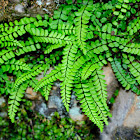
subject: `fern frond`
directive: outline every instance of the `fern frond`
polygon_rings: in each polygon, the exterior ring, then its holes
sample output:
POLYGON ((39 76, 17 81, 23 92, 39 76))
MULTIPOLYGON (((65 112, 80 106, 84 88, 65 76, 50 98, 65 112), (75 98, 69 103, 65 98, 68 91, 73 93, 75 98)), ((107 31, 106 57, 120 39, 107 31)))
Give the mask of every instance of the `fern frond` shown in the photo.
POLYGON ((48 45, 45 50, 44 53, 45 54, 49 54, 50 53, 55 49, 57 49, 65 46, 67 44, 63 43, 65 44, 60 44, 48 45))
POLYGON ((65 47, 63 51, 64 57, 63 55, 62 66, 61 70, 62 74, 62 81, 64 81, 60 84, 61 86, 61 92, 62 100, 67 111, 69 111, 69 106, 71 94, 71 90, 73 86, 73 74, 72 70, 75 58, 77 53, 78 47, 79 46, 73 45, 69 45, 65 47))
POLYGON ((138 16, 137 19, 132 20, 127 27, 127 32, 129 32, 129 35, 133 35, 134 34, 139 30, 140 30, 140 18, 138 16))
POLYGON ((16 38, 19 36, 21 36, 26 33, 25 28, 24 30, 24 26, 19 26, 21 27, 15 26, 12 31, 4 32, 1 33, 3 34, 0 34, 1 41, 13 41, 15 37, 16 38))
POLYGON ((128 55, 128 56, 125 54, 123 54, 123 58, 124 56, 123 61, 123 62, 128 65, 129 70, 131 73, 135 78, 140 85, 140 63, 136 61, 134 56, 128 55))
POLYGON ((9 71, 11 74, 12 71, 16 70, 16 71, 20 69, 21 70, 26 70, 30 71, 31 69, 27 64, 15 59, 14 57, 12 60, 11 58, 11 60, 6 62, 4 66, 3 64, 1 67, 3 72, 5 72, 9 71))
POLYGON ((100 102, 101 100, 101 102, 104 106, 107 111, 109 110, 107 104, 106 105, 107 99, 107 85, 105 83, 106 81, 104 79, 105 76, 101 74, 104 72, 100 69, 103 67, 100 67, 96 69, 95 70, 92 75, 92 78, 91 79, 93 84, 95 88, 95 90, 97 93, 97 95, 100 102))
POLYGON ((56 66, 58 67, 54 67, 56 68, 50 72, 52 73, 47 74, 46 77, 45 77, 39 81, 38 85, 36 86, 34 90, 37 91, 41 88, 50 84, 51 83, 55 82, 58 78, 59 80, 61 76, 61 67, 60 66, 56 66))
MULTIPOLYGON (((108 50, 107 42, 104 40, 103 39, 100 43, 99 40, 95 40, 97 41, 91 43, 91 46, 94 51, 94 53, 99 54, 103 52, 108 50)), ((86 51, 89 51, 89 47, 88 50, 86 51)))
POLYGON ((32 36, 33 34, 33 38, 37 43, 37 41, 39 42, 50 43, 55 44, 59 43, 61 44, 65 43, 68 44, 72 44, 72 43, 74 40, 74 36, 70 35, 72 36, 65 36, 65 34, 58 33, 58 31, 53 31, 48 34, 48 30, 46 30, 40 29, 40 31, 37 27, 36 29, 33 28, 29 30, 31 30, 30 32, 32 36))
POLYGON ((28 85, 29 84, 24 83, 26 84, 23 84, 16 90, 10 93, 9 99, 10 99, 8 102, 9 106, 8 109, 9 107, 8 114, 13 124, 15 120, 16 113, 18 110, 18 106, 19 108, 20 103, 19 103, 24 95, 26 89, 28 85))
POLYGON ((129 44, 124 47, 122 47, 122 51, 125 52, 132 54, 135 54, 140 55, 140 44, 138 43, 132 43, 130 44, 129 44))
POLYGON ((48 97, 50 93, 50 91, 52 88, 53 83, 50 83, 46 86, 44 86, 42 96, 44 96, 46 101, 48 101, 48 97))
POLYGON ((44 70, 44 67, 47 65, 37 65, 36 67, 32 67, 34 68, 29 72, 25 73, 18 78, 16 80, 14 86, 15 89, 17 89, 20 84, 27 80, 32 78, 32 77, 36 76, 44 70))
POLYGON ((0 24, 0 30, 1 32, 14 33, 12 32, 16 31, 26 25, 32 23, 36 21, 37 19, 33 17, 27 18, 29 17, 23 17, 25 18, 21 18, 20 21, 15 20, 13 24, 13 22, 9 22, 9 24, 5 23, 4 24, 0 24))
POLYGON ((83 52, 84 54, 88 53, 86 51, 86 42, 85 44, 86 38, 86 34, 88 30, 86 29, 88 29, 88 25, 87 25, 89 22, 91 14, 92 15, 89 11, 93 10, 92 9, 91 5, 93 5, 93 2, 91 1, 86 0, 88 1, 84 1, 84 5, 77 11, 79 12, 75 12, 76 15, 75 22, 76 20, 75 25, 76 27, 75 28, 76 32, 75 30, 75 34, 77 42, 77 43, 80 47, 80 48, 83 52))
POLYGON ((31 41, 33 39, 29 39, 31 40, 29 41, 26 41, 22 48, 17 48, 15 53, 18 57, 19 56, 26 53, 34 51, 36 51, 36 50, 41 48, 41 45, 38 43, 34 43, 34 41, 31 41))
POLYGON ((9 60, 10 59, 15 57, 15 53, 12 51, 16 49, 15 47, 8 47, 7 50, 5 50, 3 49, 0 53, 0 64, 3 64, 4 62, 9 60))
POLYGON ((107 64, 107 61, 105 59, 105 55, 100 55, 98 56, 92 52, 95 50, 90 50, 90 53, 88 50, 88 55, 87 53, 86 57, 82 55, 79 56, 75 62, 73 68, 73 72, 77 73, 80 68, 83 67, 84 67, 82 71, 82 78, 87 78, 91 75, 94 70, 93 68, 92 70, 92 64, 94 68, 94 64, 97 68, 99 65, 99 67, 105 65, 103 64, 107 64), (98 66, 96 65, 95 64, 98 64, 98 66))
POLYGON ((7 48, 12 46, 13 47, 14 46, 23 47, 21 42, 15 39, 16 40, 8 41, 4 41, 6 40, 2 41, 0 39, 0 48, 4 48, 5 47, 6 48, 7 46, 7 48))
POLYGON ((98 96, 93 88, 94 88, 91 84, 86 82, 87 81, 80 81, 78 80, 75 84, 75 88, 74 90, 78 100, 80 100, 81 105, 83 113, 84 111, 85 113, 89 118, 92 122, 93 122, 99 127, 101 132, 103 131, 103 122, 105 121, 107 125, 107 119, 108 113, 105 109, 104 107, 100 102, 98 98, 98 96))
POLYGON ((133 76, 137 78, 136 79, 140 85, 140 63, 136 62, 132 62, 132 63, 128 65, 130 71, 133 76))
POLYGON ((121 63, 116 59, 118 58, 114 58, 114 59, 111 63, 113 70, 114 71, 116 76, 118 80, 122 85, 124 87, 125 87, 126 90, 129 90, 130 89, 139 95, 140 93, 140 91, 137 87, 136 81, 132 78, 131 79, 130 74, 129 76, 123 68, 122 69, 121 63))

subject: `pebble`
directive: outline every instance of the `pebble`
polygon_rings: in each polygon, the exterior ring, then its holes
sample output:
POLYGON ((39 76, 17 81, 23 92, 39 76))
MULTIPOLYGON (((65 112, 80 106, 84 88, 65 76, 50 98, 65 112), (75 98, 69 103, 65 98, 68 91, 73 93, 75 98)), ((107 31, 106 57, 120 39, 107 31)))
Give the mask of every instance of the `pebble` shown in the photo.
POLYGON ((15 7, 15 11, 16 11, 20 13, 24 13, 24 6, 20 4, 17 4, 15 7))

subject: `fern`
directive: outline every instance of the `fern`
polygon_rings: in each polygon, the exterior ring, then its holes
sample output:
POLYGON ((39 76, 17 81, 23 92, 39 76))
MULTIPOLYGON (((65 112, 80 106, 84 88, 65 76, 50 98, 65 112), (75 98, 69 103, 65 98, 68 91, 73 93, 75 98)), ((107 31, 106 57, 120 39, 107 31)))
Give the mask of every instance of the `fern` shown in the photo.
POLYGON ((22 85, 16 90, 12 92, 11 92, 9 97, 10 101, 8 102, 9 106, 8 114, 12 122, 14 122, 15 116, 18 109, 18 106, 21 104, 19 102, 21 101, 23 96, 24 96, 24 93, 27 87, 27 84, 25 83, 22 85))
POLYGON ((110 61, 113 70, 119 82, 126 90, 130 90, 139 95, 140 91, 139 85, 140 83, 140 65, 139 61, 140 49, 140 44, 139 40, 140 34, 140 19, 139 8, 140 0, 131 1, 133 0, 127 0, 109 1, 105 3, 96 3, 91 0, 77 0, 77 4, 73 4, 71 1, 67 0, 67 3, 60 6, 58 10, 54 11, 53 18, 45 14, 43 18, 38 14, 36 18, 30 17, 25 17, 17 21, 0 24, 0 82, 1 84, 0 91, 3 95, 5 92, 9 94, 9 116, 13 123, 17 112, 27 87, 30 86, 36 91, 40 91, 47 101, 48 100, 50 91, 54 82, 58 80, 61 81, 60 87, 62 100, 67 111, 69 111, 72 90, 75 91, 77 98, 81 104, 81 108, 93 123, 95 123, 103 132, 104 122, 107 126, 108 122, 107 119, 111 116, 107 104, 107 95, 106 86, 102 69, 110 61), (13 75, 15 80, 13 86, 13 81, 9 81, 7 76, 9 73, 13 75), (34 79, 42 72, 44 77, 39 81, 34 79), (45 74, 50 67, 54 68, 49 74, 45 74), (10 90, 4 90, 5 85, 10 90), (10 82, 12 83, 10 87, 7 86, 10 82))

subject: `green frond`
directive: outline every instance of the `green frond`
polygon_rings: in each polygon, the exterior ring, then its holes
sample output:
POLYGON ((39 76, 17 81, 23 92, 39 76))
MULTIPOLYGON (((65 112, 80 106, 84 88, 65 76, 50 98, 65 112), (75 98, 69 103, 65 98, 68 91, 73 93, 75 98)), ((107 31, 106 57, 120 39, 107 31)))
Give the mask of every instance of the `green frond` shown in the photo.
POLYGON ((45 54, 49 54, 50 53, 55 49, 61 48, 65 46, 67 44, 63 43, 65 44, 60 44, 48 45, 45 50, 44 53, 45 54))
POLYGON ((41 48, 41 45, 39 43, 34 43, 34 41, 31 38, 30 41, 26 41, 25 44, 24 43, 22 48, 17 48, 15 53, 18 56, 22 55, 22 54, 28 53, 28 52, 36 51, 36 50, 41 48), (32 41, 31 40, 32 40, 32 41), (32 41, 33 41, 33 42, 32 41))
POLYGON ((99 54, 105 51, 109 50, 107 44, 108 43, 104 40, 103 39, 100 43, 99 40, 95 40, 97 41, 91 43, 91 46, 94 51, 94 53, 99 54))
POLYGON ((72 44, 73 40, 74 42, 74 37, 73 35, 69 36, 67 36, 64 34, 62 34, 57 31, 53 31, 49 33, 48 30, 46 30, 35 28, 37 29, 32 28, 30 33, 31 33, 32 36, 33 34, 33 39, 37 42, 42 42, 47 43, 58 44, 58 43, 62 44, 66 43, 67 44, 72 44))
POLYGON ((20 103, 19 103, 22 99, 22 98, 24 95, 26 89, 28 85, 29 84, 24 83, 26 84, 23 84, 16 90, 10 93, 8 104, 9 104, 8 114, 13 124, 15 120, 16 113, 18 110, 20 103))
POLYGON ((15 70, 17 71, 18 70, 26 70, 31 71, 31 68, 25 63, 15 59, 14 57, 13 60, 12 58, 9 62, 8 60, 4 65, 1 65, 1 67, 3 72, 7 72, 8 71, 10 73, 15 70))
POLYGON ((130 72, 135 78, 140 85, 140 63, 136 61, 134 56, 128 55, 128 56, 125 54, 123 54, 123 63, 127 64, 128 67, 130 72))
POLYGON ((114 58, 114 59, 111 63, 113 70, 114 71, 116 76, 118 80, 122 85, 124 87, 125 87, 126 90, 129 90, 130 89, 139 95, 140 94, 140 90, 137 88, 137 84, 135 79, 130 77, 130 75, 126 73, 126 71, 122 68, 121 64, 117 58, 114 58))
POLYGON ((39 81, 38 85, 36 86, 34 90, 37 91, 41 88, 50 84, 51 83, 55 82, 58 78, 59 80, 61 76, 61 70, 60 66, 56 66, 58 67, 54 67, 56 68, 50 72, 52 73, 47 74, 46 77, 45 77, 39 81))
POLYGON ((93 72, 91 80, 94 86, 95 90, 97 93, 97 95, 100 102, 101 100, 101 102, 104 106, 107 111, 109 110, 106 103, 107 101, 107 84, 104 83, 107 81, 104 80, 105 76, 101 74, 104 72, 100 69, 103 67, 98 67, 100 68, 95 69, 95 71, 93 72))
POLYGON ((81 78, 82 80, 86 80, 92 73, 95 69, 99 67, 98 64, 92 64, 91 62, 87 64, 86 65, 83 69, 81 74, 81 78))
POLYGON ((77 81, 75 84, 75 88, 74 90, 78 100, 80 100, 81 105, 83 113, 84 111, 86 116, 87 115, 91 121, 95 123, 100 129, 101 133, 103 130, 103 122, 106 122, 104 123, 108 124, 107 122, 108 110, 107 112, 103 104, 101 104, 101 102, 98 98, 98 94, 96 93, 92 84, 90 83, 85 82, 87 81, 77 81))
POLYGON ((65 47, 63 51, 63 56, 64 54, 62 61, 62 65, 61 69, 62 75, 62 81, 64 81, 60 84, 61 86, 61 92, 62 100, 65 106, 67 111, 69 111, 69 106, 71 94, 71 89, 72 91, 73 83, 72 85, 74 78, 73 80, 73 75, 74 75, 72 71, 73 66, 76 55, 77 54, 78 46, 74 45, 69 45, 65 47))
POLYGON ((42 96, 44 96, 46 101, 48 101, 48 97, 52 88, 53 83, 49 83, 48 85, 44 86, 42 96))
POLYGON ((128 44, 124 47, 122 47, 122 51, 125 52, 132 54, 140 55, 140 44, 138 43, 130 43, 132 44, 128 44))
POLYGON ((38 83, 38 81, 34 76, 31 80, 30 78, 29 85, 29 87, 35 88, 38 83))
POLYGON ((75 12, 76 17, 75 20, 76 21, 75 24, 76 27, 75 28, 76 32, 75 30, 75 34, 77 42, 77 43, 80 47, 80 48, 83 52, 84 54, 88 53, 86 51, 86 42, 85 44, 86 38, 86 34, 88 30, 88 26, 87 24, 89 23, 90 17, 92 14, 90 12, 92 9, 91 5, 94 3, 92 1, 88 2, 90 1, 84 1, 85 3, 86 4, 82 6, 78 11, 79 12, 75 12))
POLYGON ((32 67, 34 68, 30 71, 26 73, 25 73, 18 78, 16 80, 14 86, 15 89, 17 89, 20 84, 27 80, 32 78, 32 77, 36 76, 41 73, 44 69, 45 68, 43 67, 47 65, 41 65, 42 64, 35 66, 37 67, 32 67))
POLYGON ((4 62, 9 60, 10 59, 15 57, 15 53, 12 51, 16 49, 15 47, 8 47, 7 50, 3 49, 0 53, 0 64, 3 64, 4 62))
POLYGON ((132 63, 128 65, 129 69, 129 70, 134 77, 136 77, 137 82, 140 84, 140 63, 136 62, 132 62, 132 63))

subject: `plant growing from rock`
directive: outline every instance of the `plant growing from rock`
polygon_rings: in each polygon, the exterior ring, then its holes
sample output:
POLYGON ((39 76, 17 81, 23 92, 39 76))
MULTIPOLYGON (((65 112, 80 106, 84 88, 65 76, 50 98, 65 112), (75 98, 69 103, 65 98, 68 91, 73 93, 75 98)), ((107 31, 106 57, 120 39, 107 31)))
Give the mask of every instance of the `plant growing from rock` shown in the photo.
MULTIPOLYGON (((21 139, 34 140, 38 140, 38 139, 42 140, 47 139, 51 140, 58 139, 76 139, 78 138, 82 140, 83 139, 94 139, 95 135, 90 131, 93 131, 94 127, 92 124, 89 128, 89 124, 91 124, 91 123, 83 121, 78 124, 79 123, 73 121, 72 119, 67 117, 63 118, 60 117, 58 113, 59 112, 54 112, 54 115, 50 118, 52 119, 46 119, 45 117, 38 114, 34 111, 31 109, 32 103, 31 101, 24 99, 22 101, 22 107, 20 108, 20 112, 18 113, 17 114, 18 119, 16 120, 14 124, 12 124, 8 117, 4 117, 4 118, 0 116, 0 139, 4 140, 7 139, 16 139, 20 140, 21 139)), ((7 109, 7 105, 3 107, 5 111, 7 109)), ((0 112, 1 114, 1 109, 0 112)))
POLYGON ((96 125, 103 131, 104 123, 108 125, 108 116, 111 116, 106 102, 107 100, 107 90, 102 69, 109 61, 118 80, 126 90, 130 90, 139 95, 140 93, 139 87, 140 81, 140 65, 139 61, 140 51, 139 35, 140 27, 140 0, 114 0, 103 3, 95 3, 91 0, 77 0, 77 4, 73 4, 71 0, 67 0, 66 4, 61 5, 59 9, 55 11, 53 17, 48 17, 48 15, 41 16, 39 15, 35 18, 31 17, 29 18, 25 17, 18 21, 6 23, 0 25, 0 59, 1 83, 5 83, 3 79, 3 73, 8 72, 15 74, 17 77, 9 97, 9 116, 12 122, 14 122, 16 113, 17 112, 21 101, 28 85, 32 86, 36 92, 40 90, 47 101, 53 83, 58 79, 61 81, 61 93, 62 99, 67 111, 69 111, 69 105, 72 91, 75 91, 75 94, 80 102, 82 110, 89 118, 96 125), (34 63, 26 61, 21 59, 28 54, 34 54, 39 54, 44 53, 42 60, 34 63), (54 70, 45 76, 41 81, 37 82, 34 78, 43 71, 46 72, 50 66, 54 66, 54 70), (40 89, 43 88, 43 92, 40 89))

